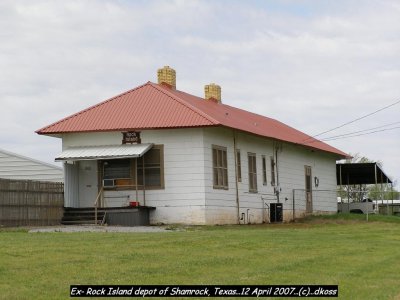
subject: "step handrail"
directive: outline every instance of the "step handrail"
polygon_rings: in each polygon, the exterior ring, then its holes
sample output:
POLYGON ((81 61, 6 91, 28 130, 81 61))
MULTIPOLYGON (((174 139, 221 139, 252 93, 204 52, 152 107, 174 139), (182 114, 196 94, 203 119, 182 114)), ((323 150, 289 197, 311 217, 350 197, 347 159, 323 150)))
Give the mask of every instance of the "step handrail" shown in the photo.
POLYGON ((103 226, 105 223, 106 219, 107 211, 105 211, 103 217, 101 224, 103 226))
POLYGON ((101 187, 94 203, 95 215, 95 223, 97 226, 98 222, 98 213, 99 199, 100 201, 100 205, 103 203, 101 203, 102 201, 101 200, 103 192, 103 188, 101 187))

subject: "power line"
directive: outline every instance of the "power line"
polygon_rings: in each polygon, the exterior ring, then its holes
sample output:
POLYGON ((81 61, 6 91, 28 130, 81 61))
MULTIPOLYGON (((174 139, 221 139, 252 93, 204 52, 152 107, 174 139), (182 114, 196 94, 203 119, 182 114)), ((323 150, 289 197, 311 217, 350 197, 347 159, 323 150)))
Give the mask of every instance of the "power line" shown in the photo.
MULTIPOLYGON (((365 134, 375 133, 376 131, 373 131, 374 130, 379 129, 385 127, 391 126, 397 124, 399 124, 400 122, 393 122, 395 123, 391 123, 387 124, 372 128, 356 131, 351 132, 338 135, 324 138, 320 139, 323 141, 334 140, 336 139, 350 137, 356 134, 366 132, 365 134)), ((390 130, 399 128, 397 127, 393 127, 395 128, 390 128, 384 130, 390 130)), ((315 140, 308 142, 309 143, 313 143, 318 141, 319 140, 315 140)), ((377 132, 381 132, 379 131, 377 131, 377 132)))
POLYGON ((355 119, 345 123, 339 126, 335 127, 331 129, 317 134, 310 137, 303 141, 305 141, 311 139, 326 133, 331 132, 335 130, 343 127, 347 125, 351 124, 368 117, 386 109, 391 107, 400 103, 400 100, 396 102, 382 108, 368 114, 355 119))
POLYGON ((400 129, 400 126, 399 126, 397 127, 396 127, 385 129, 373 131, 365 133, 359 134, 357 134, 345 136, 333 138, 321 139, 323 141, 328 141, 340 139, 355 137, 366 135, 372 134, 380 132, 393 130, 398 129, 400 129))

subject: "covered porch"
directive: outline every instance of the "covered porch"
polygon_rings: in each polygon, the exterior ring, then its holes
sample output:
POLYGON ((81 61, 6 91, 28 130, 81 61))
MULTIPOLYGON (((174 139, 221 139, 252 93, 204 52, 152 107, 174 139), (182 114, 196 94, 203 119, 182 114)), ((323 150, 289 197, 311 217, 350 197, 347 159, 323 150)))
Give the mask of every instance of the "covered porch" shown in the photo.
POLYGON ((146 191, 159 188, 163 185, 163 172, 162 167, 163 147, 149 143, 145 144, 132 144, 70 147, 64 150, 55 160, 64 162, 65 184, 65 194, 64 207, 75 214, 81 210, 88 214, 94 209, 96 222, 103 217, 97 211, 108 211, 107 222, 113 221, 124 219, 124 225, 133 225, 126 223, 127 219, 122 215, 129 216, 137 215, 139 219, 148 220, 149 211, 155 208, 147 206, 146 199, 146 191))

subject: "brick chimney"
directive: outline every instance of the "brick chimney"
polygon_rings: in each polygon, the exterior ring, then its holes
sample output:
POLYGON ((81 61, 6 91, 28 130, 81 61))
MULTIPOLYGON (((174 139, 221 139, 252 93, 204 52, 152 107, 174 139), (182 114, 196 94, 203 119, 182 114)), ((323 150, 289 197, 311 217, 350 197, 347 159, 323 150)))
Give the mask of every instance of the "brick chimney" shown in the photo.
POLYGON ((208 85, 205 85, 205 99, 208 100, 212 100, 218 102, 216 103, 221 103, 221 88, 220 86, 213 83, 212 83, 208 85))
POLYGON ((162 67, 164 68, 158 69, 157 75, 158 73, 158 84, 162 84, 174 89, 176 89, 176 74, 175 70, 167 66, 162 67))

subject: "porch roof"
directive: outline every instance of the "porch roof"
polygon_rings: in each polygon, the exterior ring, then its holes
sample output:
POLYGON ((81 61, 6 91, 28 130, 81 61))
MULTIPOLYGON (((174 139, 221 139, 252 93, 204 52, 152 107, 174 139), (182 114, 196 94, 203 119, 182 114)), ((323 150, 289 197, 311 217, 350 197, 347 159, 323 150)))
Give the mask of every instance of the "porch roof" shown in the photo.
POLYGON ((68 148, 64 150, 61 154, 56 157, 55 161, 67 161, 88 160, 111 159, 132 158, 141 157, 148 151, 152 148, 153 144, 151 143, 146 143, 144 144, 133 144, 111 145, 95 146, 73 147, 68 148))

